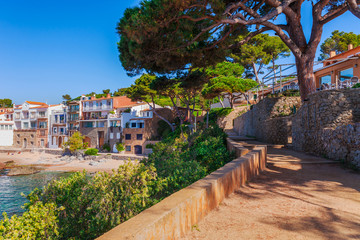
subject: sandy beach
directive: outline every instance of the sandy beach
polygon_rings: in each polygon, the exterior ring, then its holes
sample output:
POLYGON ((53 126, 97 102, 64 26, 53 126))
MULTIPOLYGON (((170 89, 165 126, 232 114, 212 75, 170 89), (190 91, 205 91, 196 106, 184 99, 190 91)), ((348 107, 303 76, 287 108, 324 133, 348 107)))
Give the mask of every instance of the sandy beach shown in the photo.
POLYGON ((103 159, 99 161, 84 160, 80 160, 76 159, 70 161, 66 161, 58 155, 49 154, 42 152, 41 153, 35 152, 36 153, 28 152, 18 152, 14 153, 0 153, 0 169, 6 165, 6 162, 13 161, 13 165, 20 166, 27 165, 41 167, 45 171, 81 171, 85 169, 90 172, 105 171, 109 172, 113 169, 116 169, 126 161, 123 160, 103 159))

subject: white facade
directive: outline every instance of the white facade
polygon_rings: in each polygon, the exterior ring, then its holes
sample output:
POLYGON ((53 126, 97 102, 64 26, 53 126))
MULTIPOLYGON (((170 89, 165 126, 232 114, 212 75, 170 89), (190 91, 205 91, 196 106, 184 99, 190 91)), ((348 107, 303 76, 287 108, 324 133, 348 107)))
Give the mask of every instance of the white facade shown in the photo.
POLYGON ((67 133, 68 134, 66 122, 67 117, 66 114, 66 106, 62 104, 58 105, 48 107, 48 127, 49 125, 48 134, 48 147, 54 149, 61 148, 62 144, 66 142, 68 139, 67 133))
POLYGON ((4 114, 0 114, 0 146, 12 146, 13 144, 13 135, 14 123, 12 120, 12 113, 2 113, 4 114))

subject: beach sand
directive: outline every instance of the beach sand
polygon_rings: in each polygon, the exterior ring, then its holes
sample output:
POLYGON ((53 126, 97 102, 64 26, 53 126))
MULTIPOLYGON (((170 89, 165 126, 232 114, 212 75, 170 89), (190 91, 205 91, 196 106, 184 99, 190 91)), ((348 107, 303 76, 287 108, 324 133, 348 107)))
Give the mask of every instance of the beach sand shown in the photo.
POLYGON ((14 165, 18 166, 27 165, 32 165, 40 167, 44 169, 44 171, 65 171, 69 172, 86 170, 89 172, 105 171, 109 172, 113 169, 117 169, 121 165, 125 163, 125 161, 121 160, 105 159, 100 162, 98 162, 94 165, 90 165, 91 160, 74 160, 70 162, 66 161, 61 161, 61 156, 52 154, 42 153, 34 152, 36 153, 26 152, 18 152, 14 153, 0 153, 0 169, 5 167, 5 162, 14 161, 14 165))

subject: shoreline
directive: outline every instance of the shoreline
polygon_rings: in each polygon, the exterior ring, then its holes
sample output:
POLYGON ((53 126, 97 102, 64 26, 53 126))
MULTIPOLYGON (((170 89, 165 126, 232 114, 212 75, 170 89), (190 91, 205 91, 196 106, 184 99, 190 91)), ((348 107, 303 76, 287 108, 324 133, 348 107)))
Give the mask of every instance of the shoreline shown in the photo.
MULTIPOLYGON (((56 172, 54 171, 65 172, 76 172, 85 170, 90 173, 102 171, 110 172, 114 169, 116 169, 127 161, 138 161, 144 157, 140 156, 137 156, 114 154, 116 156, 105 154, 101 154, 98 156, 93 156, 83 159, 78 159, 74 157, 58 155, 42 152, 18 151, 10 150, 8 151, 4 150, 0 152, 0 169, 14 169, 23 167, 28 168, 38 168, 39 171, 56 172), (113 159, 113 157, 127 159, 129 160, 121 160, 113 159)), ((31 173, 27 173, 21 174, 15 174, 18 175, 22 175, 33 174, 31 173)))

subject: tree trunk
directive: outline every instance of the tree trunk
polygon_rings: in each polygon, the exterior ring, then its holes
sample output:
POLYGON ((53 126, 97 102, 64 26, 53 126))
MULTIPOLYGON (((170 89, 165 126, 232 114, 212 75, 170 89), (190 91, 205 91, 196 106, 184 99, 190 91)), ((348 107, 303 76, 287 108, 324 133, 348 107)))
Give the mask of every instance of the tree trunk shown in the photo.
POLYGON ((256 79, 256 81, 259 85, 261 83, 259 78, 255 63, 256 62, 252 62, 252 66, 256 79))
POLYGON ((218 96, 219 101, 223 109, 224 107, 225 109, 224 103, 223 105, 223 101, 222 101, 220 96, 218 96))
POLYGON ((299 88, 302 101, 306 100, 308 99, 308 95, 316 91, 315 79, 313 71, 314 62, 314 58, 310 56, 305 56, 302 58, 296 58, 296 62, 298 81, 299 88))

